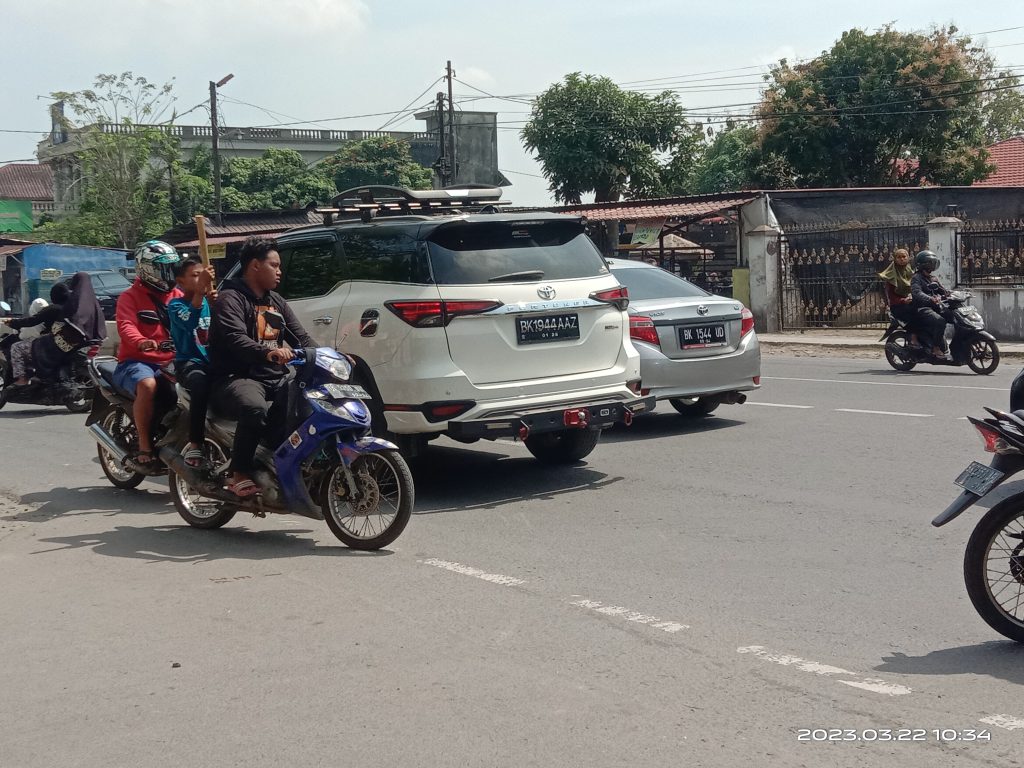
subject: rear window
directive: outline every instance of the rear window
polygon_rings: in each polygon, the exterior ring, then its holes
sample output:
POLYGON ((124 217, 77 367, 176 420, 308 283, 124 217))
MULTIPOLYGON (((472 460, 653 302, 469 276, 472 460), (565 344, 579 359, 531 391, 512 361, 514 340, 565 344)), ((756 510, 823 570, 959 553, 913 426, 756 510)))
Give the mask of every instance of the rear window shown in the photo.
POLYGON ((575 221, 528 221, 526 222, 462 223, 443 226, 435 230, 428 239, 428 250, 435 283, 445 285, 476 284, 491 282, 525 282, 593 277, 609 273, 596 247, 583 231, 581 224, 575 221))
POLYGON ((697 286, 666 271, 659 268, 624 268, 611 270, 619 283, 628 289, 630 298, 635 300, 656 299, 665 299, 681 297, 704 297, 712 295, 697 286))

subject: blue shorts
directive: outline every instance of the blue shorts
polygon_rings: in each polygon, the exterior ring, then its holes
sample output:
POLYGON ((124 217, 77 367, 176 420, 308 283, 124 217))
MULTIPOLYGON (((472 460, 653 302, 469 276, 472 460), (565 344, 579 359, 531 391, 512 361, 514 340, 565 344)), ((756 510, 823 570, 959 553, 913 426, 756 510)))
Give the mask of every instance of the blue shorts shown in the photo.
POLYGON ((118 364, 113 375, 114 386, 128 393, 134 394, 140 381, 150 378, 157 378, 160 374, 160 365, 139 361, 125 361, 118 364))

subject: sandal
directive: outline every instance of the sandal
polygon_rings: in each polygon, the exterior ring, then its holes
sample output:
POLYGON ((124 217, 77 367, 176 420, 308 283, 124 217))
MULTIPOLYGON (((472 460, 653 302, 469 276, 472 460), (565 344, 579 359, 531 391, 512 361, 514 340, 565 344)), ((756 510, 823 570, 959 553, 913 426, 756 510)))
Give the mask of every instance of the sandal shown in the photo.
POLYGON ((226 486, 226 490, 232 493, 239 498, 247 498, 261 494, 261 489, 252 479, 246 478, 230 484, 226 486))
POLYGON ((142 467, 149 467, 157 464, 158 460, 153 450, 139 450, 131 456, 132 460, 142 467))
POLYGON ((202 449, 194 447, 183 452, 182 456, 186 465, 192 468, 199 468, 205 463, 205 456, 202 449))

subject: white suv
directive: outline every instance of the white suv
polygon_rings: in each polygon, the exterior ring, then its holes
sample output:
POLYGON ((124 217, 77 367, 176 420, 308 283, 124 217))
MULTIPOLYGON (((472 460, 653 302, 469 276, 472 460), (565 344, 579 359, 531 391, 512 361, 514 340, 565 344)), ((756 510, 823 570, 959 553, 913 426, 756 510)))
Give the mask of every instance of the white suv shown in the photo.
POLYGON ((337 221, 329 212, 325 225, 293 230, 278 238, 283 277, 279 289, 316 342, 342 350, 356 359, 356 378, 373 396, 371 410, 378 430, 383 424, 405 450, 414 453, 428 440, 444 434, 463 442, 511 436, 521 439, 536 458, 552 462, 574 462, 592 452, 603 429, 654 407, 654 397, 640 397, 639 355, 630 340, 626 290, 614 278, 577 218, 545 213, 497 213, 493 205, 501 191, 489 188, 414 192, 392 188, 372 187, 341 194, 336 215, 356 214, 359 218, 337 221))

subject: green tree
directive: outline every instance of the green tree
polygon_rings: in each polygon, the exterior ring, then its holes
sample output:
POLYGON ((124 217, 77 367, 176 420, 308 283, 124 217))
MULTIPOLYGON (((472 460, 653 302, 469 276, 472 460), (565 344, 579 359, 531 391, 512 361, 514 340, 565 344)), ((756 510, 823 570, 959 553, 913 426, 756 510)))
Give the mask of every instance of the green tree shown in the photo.
POLYGON ((999 73, 999 79, 992 84, 996 87, 985 101, 983 106, 986 128, 986 137, 989 143, 999 142, 1015 136, 1024 134, 1024 94, 1021 90, 1021 79, 1004 71, 999 73))
POLYGON ((85 244, 131 248, 142 239, 165 230, 171 221, 165 166, 154 158, 169 155, 172 146, 166 134, 151 124, 173 112, 172 84, 157 85, 130 72, 118 74, 101 74, 96 77, 93 88, 75 92, 55 92, 51 97, 63 102, 76 119, 65 118, 65 128, 80 148, 78 154, 82 171, 82 201, 78 215, 47 225, 55 233, 64 233, 69 241, 85 244))
POLYGON ((992 60, 953 27, 935 29, 929 33, 901 33, 887 26, 872 34, 856 29, 845 32, 832 48, 809 62, 793 66, 782 60, 773 70, 757 114, 761 122, 760 148, 763 156, 786 168, 796 186, 865 186, 932 183, 949 185, 968 184, 991 173, 985 146, 984 98, 991 90, 992 60))
POLYGON ((528 123, 521 133, 525 146, 536 154, 541 163, 551 191, 557 199, 566 203, 580 203, 583 195, 593 191, 597 202, 617 201, 624 195, 641 197, 659 193, 663 188, 663 167, 658 154, 667 152, 678 139, 685 123, 683 111, 673 93, 667 92, 651 96, 621 89, 608 78, 581 74, 576 72, 550 87, 534 101, 528 123))
POLYGON ((320 166, 333 180, 338 191, 371 184, 398 186, 416 190, 430 189, 432 185, 432 171, 413 160, 408 143, 388 136, 381 136, 348 143, 322 162, 320 166))
POLYGON ((299 153, 293 150, 272 148, 267 150, 258 158, 233 158, 222 164, 222 203, 225 210, 253 210, 298 207, 314 202, 327 203, 336 193, 334 182, 318 167, 309 169, 299 153))

